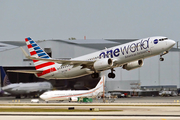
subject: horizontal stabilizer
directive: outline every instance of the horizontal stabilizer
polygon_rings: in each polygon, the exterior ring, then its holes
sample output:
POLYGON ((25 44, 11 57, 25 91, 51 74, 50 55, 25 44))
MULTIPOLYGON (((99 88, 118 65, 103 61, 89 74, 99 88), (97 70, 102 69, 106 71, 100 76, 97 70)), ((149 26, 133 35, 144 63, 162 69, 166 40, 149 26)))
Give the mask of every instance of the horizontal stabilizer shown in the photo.
POLYGON ((24 73, 28 73, 35 74, 43 72, 43 70, 7 70, 7 72, 13 72, 24 73))
POLYGON ((22 51, 26 58, 29 58, 30 57, 25 51, 22 47, 20 47, 22 51))

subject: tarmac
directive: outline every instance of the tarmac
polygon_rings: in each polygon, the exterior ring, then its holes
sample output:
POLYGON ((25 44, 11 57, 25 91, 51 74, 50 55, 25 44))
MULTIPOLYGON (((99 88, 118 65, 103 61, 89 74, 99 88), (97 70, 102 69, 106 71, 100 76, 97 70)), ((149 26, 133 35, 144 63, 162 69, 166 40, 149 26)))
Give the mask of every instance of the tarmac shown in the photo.
MULTIPOLYGON (((180 103, 180 96, 170 97, 159 97, 161 96, 153 97, 143 97, 133 96, 135 97, 125 98, 110 99, 106 98, 105 101, 107 103, 180 103)), ((30 103, 31 101, 31 99, 37 99, 35 98, 29 98, 15 99, 15 97, 0 97, 0 104, 9 103, 30 103)), ((95 99, 94 98, 93 103, 103 103, 103 99, 95 99)), ((70 103, 67 101, 60 102, 58 101, 49 101, 49 103, 70 103)), ((39 99, 40 103, 47 103, 41 99, 39 99)))
POLYGON ((30 108, 28 107, 35 108, 46 108, 67 109, 70 107, 74 107, 74 109, 84 109, 88 110, 91 108, 95 108, 101 110, 121 110, 119 111, 113 111, 103 112, 99 111, 91 112, 0 112, 0 120, 17 120, 21 119, 26 120, 72 120, 70 119, 77 120, 147 120, 179 120, 180 118, 180 96, 176 96, 178 97, 141 97, 123 98, 115 99, 114 103, 111 100, 107 99, 104 101, 107 103, 103 103, 103 100, 99 99, 100 100, 94 100, 93 103, 69 103, 66 101, 60 103, 56 101, 53 101, 49 103, 45 103, 44 101, 40 100, 40 103, 29 103, 32 98, 24 99, 16 99, 13 97, 0 97, 0 104, 1 104, 0 108, 30 108), (31 105, 39 105, 37 106, 29 106, 31 105), (15 106, 8 106, 10 105, 17 105, 15 106))

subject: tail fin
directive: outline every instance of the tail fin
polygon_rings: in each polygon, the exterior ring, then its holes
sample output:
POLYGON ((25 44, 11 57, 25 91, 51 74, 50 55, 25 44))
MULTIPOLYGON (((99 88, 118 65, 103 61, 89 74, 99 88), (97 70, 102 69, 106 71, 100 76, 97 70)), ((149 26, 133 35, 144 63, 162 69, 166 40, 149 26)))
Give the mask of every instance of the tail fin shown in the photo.
POLYGON ((96 86, 95 88, 98 88, 104 86, 105 78, 105 76, 102 76, 100 80, 96 86))
POLYGON ((3 86, 3 87, 8 85, 12 83, 10 82, 8 77, 2 66, 0 66, 1 75, 1 79, 3 86))
POLYGON ((95 92, 94 93, 93 95, 95 95, 95 96, 103 92, 104 90, 105 80, 105 76, 102 76, 100 80, 96 86, 96 87, 91 90, 95 92))
MULTIPOLYGON (((47 53, 42 49, 40 47, 36 42, 29 37, 27 38, 25 38, 26 43, 31 56, 34 57, 38 58, 42 58, 51 59, 47 53)), ((56 71, 55 64, 54 62, 49 62, 37 60, 33 60, 36 70, 41 70, 48 71, 46 72, 47 74, 49 70, 50 71, 56 71)), ((40 76, 42 75, 37 75, 40 76)))

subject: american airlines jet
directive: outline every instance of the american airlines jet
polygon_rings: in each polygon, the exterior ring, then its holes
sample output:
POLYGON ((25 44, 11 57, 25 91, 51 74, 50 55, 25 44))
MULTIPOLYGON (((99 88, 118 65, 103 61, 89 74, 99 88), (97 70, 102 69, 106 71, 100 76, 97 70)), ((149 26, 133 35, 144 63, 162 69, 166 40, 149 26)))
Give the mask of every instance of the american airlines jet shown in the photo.
POLYGON ((151 57, 156 55, 160 55, 160 61, 163 61, 164 59, 162 56, 168 53, 169 50, 175 45, 175 41, 172 40, 167 38, 168 37, 164 37, 158 36, 160 37, 152 37, 140 39, 139 40, 120 45, 114 47, 108 48, 89 54, 68 60, 58 59, 54 59, 50 58, 48 54, 41 49, 39 45, 29 37, 25 39, 28 48, 31 56, 30 56, 26 53, 24 49, 21 48, 26 57, 26 58, 31 59, 33 60, 36 70, 23 71, 21 70, 8 70, 11 72, 33 73, 38 77, 48 79, 68 79, 75 78, 91 74, 92 78, 97 78, 99 77, 99 73, 106 70, 110 70, 111 71, 108 75, 109 78, 115 78, 114 69, 114 68, 118 67, 122 67, 123 69, 130 70, 143 66, 143 62, 145 58, 151 57))
POLYGON ((73 90, 75 91, 69 90, 62 90, 48 91, 44 93, 41 96, 40 94, 40 98, 46 101, 47 103, 50 100, 58 100, 62 101, 65 100, 69 100, 70 102, 73 101, 78 101, 78 99, 79 97, 84 98, 94 98, 98 96, 101 96, 104 90, 104 88, 105 76, 102 76, 100 80, 96 86, 95 88, 88 90, 73 90))

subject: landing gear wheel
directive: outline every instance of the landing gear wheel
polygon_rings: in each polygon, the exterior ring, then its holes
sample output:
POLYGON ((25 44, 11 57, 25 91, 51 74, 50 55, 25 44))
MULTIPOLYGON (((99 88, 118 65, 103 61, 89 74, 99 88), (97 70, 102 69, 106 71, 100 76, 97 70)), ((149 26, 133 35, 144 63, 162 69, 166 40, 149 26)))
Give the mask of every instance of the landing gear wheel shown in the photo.
POLYGON ((21 99, 21 95, 18 95, 14 98, 18 99, 21 99))
POLYGON ((111 78, 111 73, 110 74, 109 72, 108 77, 111 78))
POLYGON ((98 78, 99 77, 99 73, 94 73, 90 75, 92 76, 90 77, 94 78, 98 78))
POLYGON ((164 61, 164 58, 161 58, 158 60, 163 61, 164 61))
POLYGON ((115 78, 115 74, 113 72, 112 74, 112 78, 115 78))
POLYGON ((115 78, 115 74, 113 73, 109 73, 108 76, 110 78, 115 78))

